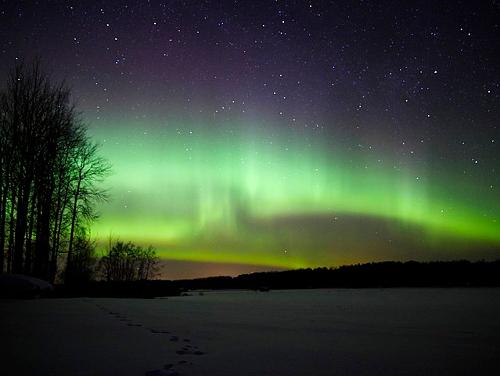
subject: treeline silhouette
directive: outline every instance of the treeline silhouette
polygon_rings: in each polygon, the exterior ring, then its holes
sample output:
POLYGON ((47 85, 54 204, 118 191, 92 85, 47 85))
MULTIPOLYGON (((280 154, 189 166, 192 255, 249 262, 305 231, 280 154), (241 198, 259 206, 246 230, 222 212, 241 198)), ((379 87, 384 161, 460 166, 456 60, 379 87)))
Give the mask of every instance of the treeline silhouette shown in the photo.
POLYGON ((277 289, 339 288, 375 288, 398 287, 469 287, 500 286, 500 260, 491 262, 481 261, 477 262, 463 261, 429 262, 418 262, 414 261, 402 262, 382 262, 351 265, 333 268, 300 269, 296 270, 269 272, 262 272, 240 275, 236 277, 215 277, 186 280, 173 281, 174 286, 183 289, 197 290, 202 289, 254 289, 258 290, 277 289))
POLYGON ((42 70, 39 61, 28 64, 18 63, 10 73, 0 94, 0 272, 14 273, 30 275, 53 282, 61 266, 66 269, 65 278, 69 281, 89 250, 86 227, 95 218, 94 203, 106 199, 106 194, 98 185, 109 172, 109 164, 98 155, 98 146, 87 137, 86 129, 70 100, 70 90, 63 84, 54 84, 42 70))
POLYGON ((266 291, 274 289, 354 288, 434 287, 500 287, 500 260, 488 262, 484 261, 474 262, 467 261, 421 262, 410 261, 406 262, 382 262, 351 265, 334 268, 322 268, 269 272, 260 272, 240 275, 236 277, 220 276, 194 279, 178 280, 95 281, 71 287, 59 286, 56 293, 61 296, 129 297, 150 298, 160 296, 171 296, 186 293, 190 290, 207 290, 240 289, 266 291))

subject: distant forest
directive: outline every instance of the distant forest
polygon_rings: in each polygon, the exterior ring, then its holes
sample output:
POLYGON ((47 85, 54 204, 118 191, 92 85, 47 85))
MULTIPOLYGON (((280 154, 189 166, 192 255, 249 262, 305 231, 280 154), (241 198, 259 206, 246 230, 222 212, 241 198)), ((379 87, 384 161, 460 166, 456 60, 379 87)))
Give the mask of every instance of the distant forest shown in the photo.
POLYGON ((189 280, 173 281, 179 287, 189 289, 258 289, 262 290, 273 289, 336 288, 432 287, 465 287, 500 286, 500 260, 491 262, 481 261, 477 262, 463 261, 429 262, 418 262, 414 261, 402 262, 396 262, 392 261, 351 265, 332 268, 300 269, 296 270, 245 274, 234 277, 215 277, 189 280))

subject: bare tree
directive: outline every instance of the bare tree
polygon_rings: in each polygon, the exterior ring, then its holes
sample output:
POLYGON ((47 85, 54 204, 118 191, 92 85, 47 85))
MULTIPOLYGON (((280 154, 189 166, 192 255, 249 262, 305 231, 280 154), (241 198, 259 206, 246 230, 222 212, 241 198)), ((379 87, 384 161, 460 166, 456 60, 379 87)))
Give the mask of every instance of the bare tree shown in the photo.
POLYGON ((109 172, 109 166, 105 160, 98 156, 98 148, 86 135, 86 130, 70 101, 70 90, 63 84, 53 84, 50 79, 42 70, 38 60, 30 65, 17 64, 8 77, 6 87, 0 95, 0 272, 4 272, 4 265, 9 272, 32 274, 39 277, 53 280, 57 272, 57 261, 64 244, 68 245, 67 265, 71 262, 75 234, 78 227, 95 218, 94 204, 106 197, 105 191, 98 186, 109 172))
POLYGON ((97 215, 94 209, 95 203, 99 202, 106 201, 108 197, 106 190, 100 188, 100 184, 110 172, 110 165, 106 160, 98 155, 98 145, 88 140, 76 148, 71 171, 70 178, 72 183, 69 240, 67 260, 67 268, 71 268, 71 264, 73 255, 73 247, 75 231, 78 225, 77 221, 79 217, 87 221, 96 219, 97 215))
POLYGON ((73 244, 73 250, 72 263, 64 270, 64 278, 67 284, 73 285, 84 284, 94 279, 97 263, 96 248, 95 242, 90 239, 85 229, 80 228, 76 234, 73 244))
POLYGON ((102 257, 99 263, 99 267, 102 271, 107 281, 128 281, 147 280, 153 277, 156 272, 158 260, 155 249, 151 246, 145 248, 136 245, 130 242, 126 243, 117 240, 114 244, 110 242, 110 246, 106 255, 102 257))

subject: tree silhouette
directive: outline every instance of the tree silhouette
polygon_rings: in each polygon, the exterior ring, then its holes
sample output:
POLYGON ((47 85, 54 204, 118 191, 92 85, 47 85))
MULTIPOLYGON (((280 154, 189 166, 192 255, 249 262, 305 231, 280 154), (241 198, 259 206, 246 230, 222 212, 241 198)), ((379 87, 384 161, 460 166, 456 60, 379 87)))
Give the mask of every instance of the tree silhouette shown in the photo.
POLYGON ((97 263, 96 248, 95 242, 91 241, 87 235, 85 229, 81 229, 75 237, 74 236, 72 261, 66 268, 64 272, 64 280, 67 285, 83 285, 89 283, 92 279, 93 281, 97 263))
POLYGON ((70 222, 68 253, 67 256, 67 269, 71 269, 71 264, 73 256, 73 247, 75 231, 78 224, 77 220, 79 217, 88 221, 94 220, 97 216, 94 210, 94 203, 107 200, 108 196, 105 190, 99 188, 98 184, 110 173, 110 167, 106 160, 98 155, 98 145, 87 140, 76 148, 70 175, 72 184, 71 197, 70 222))
POLYGON ((136 245, 130 242, 126 243, 118 241, 112 244, 110 240, 110 246, 107 254, 101 258, 99 265, 104 275, 104 279, 108 281, 128 281, 147 280, 153 277, 156 271, 158 259, 157 260, 156 252, 152 246, 145 248, 136 245))
POLYGON ((0 271, 28 274, 53 281, 57 273, 59 256, 64 252, 68 254, 66 266, 70 263, 76 228, 96 216, 92 206, 98 201, 106 198, 105 192, 98 187, 110 169, 106 161, 97 155, 98 149, 86 135, 86 129, 70 102, 70 92, 64 84, 54 84, 42 70, 39 60, 29 65, 21 63, 15 66, 9 75, 4 89, 0 95, 0 271))

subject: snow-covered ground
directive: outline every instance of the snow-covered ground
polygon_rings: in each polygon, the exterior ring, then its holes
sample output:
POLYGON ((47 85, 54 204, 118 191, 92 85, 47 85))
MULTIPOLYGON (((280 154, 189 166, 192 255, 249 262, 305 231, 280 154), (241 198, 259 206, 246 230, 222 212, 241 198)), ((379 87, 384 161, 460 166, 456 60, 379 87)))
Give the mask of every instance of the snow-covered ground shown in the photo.
POLYGON ((487 375, 500 374, 500 289, 332 289, 259 292, 237 291, 194 293, 190 296, 149 300, 131 299, 66 299, 0 300, 1 375, 283 375, 487 375))

